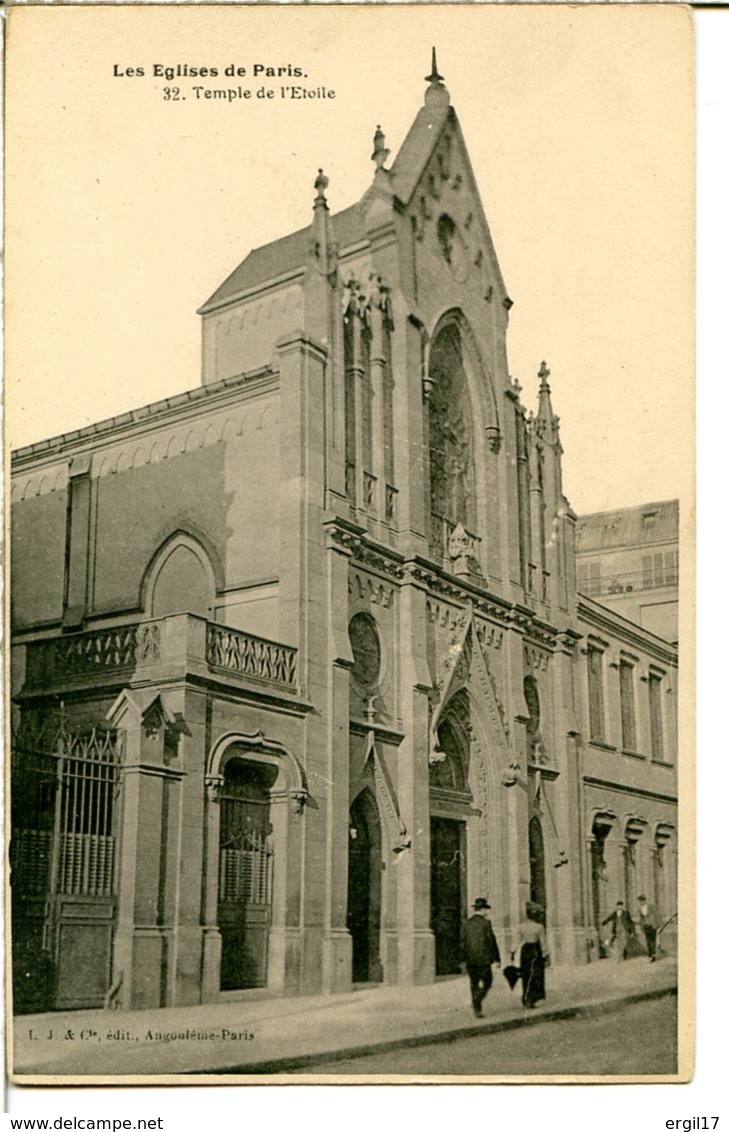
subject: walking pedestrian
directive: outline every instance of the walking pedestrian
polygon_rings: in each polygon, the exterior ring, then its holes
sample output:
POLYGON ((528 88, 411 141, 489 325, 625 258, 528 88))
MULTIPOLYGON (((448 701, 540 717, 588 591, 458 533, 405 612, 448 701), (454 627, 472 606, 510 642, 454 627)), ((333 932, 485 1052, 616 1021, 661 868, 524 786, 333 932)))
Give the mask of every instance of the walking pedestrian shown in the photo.
POLYGON ((610 924, 611 928, 610 945, 614 959, 619 962, 626 960, 630 940, 635 937, 635 929, 633 921, 623 902, 619 899, 616 903, 615 910, 602 921, 603 925, 610 924))
POLYGON ((639 923, 644 935, 648 957, 650 962, 654 962, 656 957, 658 921, 654 907, 648 901, 644 894, 638 897, 638 905, 639 923))
POLYGON ((517 948, 520 952, 519 965, 522 983, 522 1002, 526 1009, 533 1009, 539 1001, 544 1000, 546 996, 545 985, 545 962, 548 958, 546 934, 543 924, 543 910, 541 905, 531 901, 526 904, 525 920, 521 923, 517 948))
POLYGON ((466 921, 463 932, 464 954, 470 985, 472 1005, 475 1017, 483 1017, 482 1004, 492 984, 492 963, 500 968, 500 952, 488 914, 491 907, 486 898, 477 898, 474 903, 474 914, 466 921))

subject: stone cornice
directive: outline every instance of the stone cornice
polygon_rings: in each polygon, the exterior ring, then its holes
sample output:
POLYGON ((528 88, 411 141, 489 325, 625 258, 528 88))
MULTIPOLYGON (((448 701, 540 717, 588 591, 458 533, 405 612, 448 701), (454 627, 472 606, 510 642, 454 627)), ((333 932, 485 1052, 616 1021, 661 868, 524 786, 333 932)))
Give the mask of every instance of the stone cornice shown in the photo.
POLYGON ((522 605, 509 603, 493 594, 485 595, 482 588, 455 576, 447 575, 421 558, 414 558, 405 562, 405 581, 419 583, 433 595, 452 600, 460 605, 469 604, 476 616, 483 617, 523 634, 527 642, 553 652, 559 648, 571 653, 580 635, 571 629, 560 630, 535 616, 531 610, 522 605))
POLYGON ((219 314, 227 308, 235 306, 252 298, 256 298, 277 290, 281 290, 293 284, 302 284, 305 273, 305 265, 301 264, 289 270, 260 283, 244 288, 230 296, 221 299, 216 302, 208 301, 195 312, 204 319, 212 315, 219 314))
POLYGON ((130 436, 148 432, 189 416, 199 417, 201 412, 217 411, 231 404, 240 405, 242 396, 246 398, 275 389, 278 384, 278 370, 271 366, 264 366, 250 372, 209 385, 204 385, 81 428, 18 449, 12 455, 12 471, 19 471, 42 464, 47 456, 52 461, 92 448, 109 439, 120 441, 130 436))
POLYGON ((650 653, 673 667, 678 667, 678 648, 647 630, 629 621, 612 610, 580 595, 578 599, 577 611, 578 617, 595 629, 650 653))
POLYGON ((371 722, 364 720, 350 719, 350 731, 359 736, 363 736, 373 733, 376 739, 392 744, 397 745, 401 743, 405 736, 404 732, 399 731, 375 722, 371 722))
POLYGON ((513 607, 507 602, 493 594, 485 594, 482 588, 454 575, 447 574, 423 558, 416 556, 405 561, 405 581, 420 585, 434 595, 451 599, 460 604, 471 604, 474 612, 505 624, 509 622, 513 607))
POLYGON ((352 557, 358 564, 400 581, 404 578, 403 556, 388 548, 373 542, 368 538, 363 528, 343 518, 333 516, 325 520, 324 528, 332 546, 341 548, 350 553, 352 557))
POLYGON ((584 784, 606 790, 658 800, 677 805, 678 799, 676 794, 669 794, 636 786, 630 786, 593 776, 583 775, 584 784))

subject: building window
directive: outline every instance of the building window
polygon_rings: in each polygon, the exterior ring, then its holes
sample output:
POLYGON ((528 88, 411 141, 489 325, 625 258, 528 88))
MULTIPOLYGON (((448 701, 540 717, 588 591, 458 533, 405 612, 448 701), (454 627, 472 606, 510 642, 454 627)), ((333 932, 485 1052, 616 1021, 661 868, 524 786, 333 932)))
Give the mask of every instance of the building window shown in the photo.
POLYGON ((667 551, 643 556, 643 588, 652 589, 678 586, 678 551, 667 551))
POLYGON ((603 741, 605 736, 603 676, 603 652, 594 647, 590 646, 587 653, 588 673, 588 688, 590 733, 592 739, 603 741))
POLYGON ((600 594, 601 590, 601 565, 599 561, 586 563, 578 563, 577 568, 577 576, 578 588, 580 592, 587 596, 596 596, 600 594))
POLYGON ((429 402, 430 491, 430 507, 433 518, 440 524, 444 519, 453 526, 459 523, 472 532, 476 523, 476 505, 472 413, 463 358, 463 348, 458 328, 450 323, 439 333, 431 349, 429 375, 434 385, 429 402))
POLYGON ((622 738, 622 746, 624 750, 633 751, 637 750, 634 684, 634 666, 626 660, 621 660, 619 672, 622 738))
POLYGON ((352 670, 352 678, 360 685, 365 688, 370 688, 377 684, 379 678, 381 665, 381 653, 379 637, 375 621, 368 613, 362 612, 355 615, 352 619, 349 626, 349 633, 354 662, 352 670))
POLYGON ((664 761, 663 727, 662 714, 662 683, 661 676, 656 673, 649 673, 648 680, 649 708, 651 744, 651 758, 656 761, 664 761))

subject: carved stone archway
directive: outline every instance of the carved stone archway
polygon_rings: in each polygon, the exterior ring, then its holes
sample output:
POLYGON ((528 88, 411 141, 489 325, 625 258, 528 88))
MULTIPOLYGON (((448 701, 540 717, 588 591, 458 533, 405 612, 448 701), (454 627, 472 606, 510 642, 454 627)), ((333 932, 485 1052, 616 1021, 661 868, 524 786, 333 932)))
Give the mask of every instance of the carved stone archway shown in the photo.
POLYGON ((219 854, 221 827, 220 805, 225 779, 226 765, 233 759, 266 764, 278 772, 268 791, 270 802, 270 852, 275 855, 271 895, 266 984, 270 990, 282 991, 285 985, 287 866, 291 824, 300 821, 307 804, 311 804, 305 773, 298 759, 283 743, 267 736, 261 730, 251 733, 230 730, 218 738, 208 756, 205 775, 205 874, 203 980, 205 998, 214 999, 218 994, 221 964, 221 937, 218 925, 219 885, 219 854))

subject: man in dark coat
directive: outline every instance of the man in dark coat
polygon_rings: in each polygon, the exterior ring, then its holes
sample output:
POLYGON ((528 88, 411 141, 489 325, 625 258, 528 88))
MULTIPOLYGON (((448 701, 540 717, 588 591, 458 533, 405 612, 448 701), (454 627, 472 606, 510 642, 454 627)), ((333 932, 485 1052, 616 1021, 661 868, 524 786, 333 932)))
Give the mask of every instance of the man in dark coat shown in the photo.
POLYGON ((635 927, 633 921, 622 900, 616 902, 615 910, 602 921, 603 926, 609 924, 611 933, 610 944, 614 958, 619 962, 627 959, 630 941, 635 938, 635 927))
POLYGON ((647 952, 651 963, 656 959, 656 950, 658 922, 654 908, 643 894, 638 897, 638 904, 639 922, 645 938, 647 952))
POLYGON ((473 1010, 476 1017, 482 1017, 482 1003, 492 984, 493 979, 491 967, 493 963, 500 967, 500 951, 487 913, 491 906, 485 898, 477 898, 474 904, 474 914, 465 922, 463 934, 464 955, 470 983, 473 1010))

